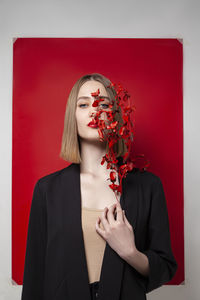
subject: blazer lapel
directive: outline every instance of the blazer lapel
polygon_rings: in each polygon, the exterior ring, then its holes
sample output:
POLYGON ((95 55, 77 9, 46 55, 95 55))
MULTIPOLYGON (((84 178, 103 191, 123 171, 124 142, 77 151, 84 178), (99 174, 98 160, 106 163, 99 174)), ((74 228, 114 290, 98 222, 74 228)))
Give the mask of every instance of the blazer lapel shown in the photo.
MULTIPOLYGON (((65 228, 71 228, 71 235, 69 229, 67 231, 69 237, 68 240, 68 244, 72 250, 67 252, 69 262, 71 267, 68 273, 69 295, 73 299, 90 299, 89 279, 86 258, 83 235, 81 215, 81 198, 80 175, 80 164, 76 164, 72 163, 69 167, 71 172, 66 172, 71 178, 69 179, 72 193, 70 196, 71 201, 67 206, 68 212, 65 221, 65 228)), ((106 243, 103 260, 101 270, 98 297, 99 300, 119 300, 124 265, 125 261, 111 248, 107 242, 106 243)), ((125 177, 122 181, 122 194, 120 198, 120 202, 121 206, 125 211, 127 218, 132 225, 136 225, 137 207, 137 200, 130 206, 134 208, 129 216, 126 212, 129 205, 129 201, 137 198, 137 197, 129 199, 127 194, 131 192, 131 185, 128 190, 125 186, 127 180, 125 177), (126 197, 123 189, 127 190, 126 197)), ((67 178, 65 178, 65 185, 63 181, 64 195, 66 192, 66 198, 69 193, 67 184, 66 183, 67 178)))

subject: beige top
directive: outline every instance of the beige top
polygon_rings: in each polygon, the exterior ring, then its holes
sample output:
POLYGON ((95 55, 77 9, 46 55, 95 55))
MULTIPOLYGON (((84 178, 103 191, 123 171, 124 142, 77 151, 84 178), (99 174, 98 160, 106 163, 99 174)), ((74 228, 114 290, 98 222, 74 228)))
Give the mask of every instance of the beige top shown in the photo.
MULTIPOLYGON (((101 268, 102 265, 105 248, 106 242, 96 230, 95 224, 98 217, 99 216, 101 216, 103 209, 95 209, 84 207, 82 207, 82 225, 84 241, 86 257, 88 272, 89 279, 89 283, 95 282, 100 280, 101 268)), ((100 222, 100 228, 104 229, 103 228, 102 224, 100 222)))

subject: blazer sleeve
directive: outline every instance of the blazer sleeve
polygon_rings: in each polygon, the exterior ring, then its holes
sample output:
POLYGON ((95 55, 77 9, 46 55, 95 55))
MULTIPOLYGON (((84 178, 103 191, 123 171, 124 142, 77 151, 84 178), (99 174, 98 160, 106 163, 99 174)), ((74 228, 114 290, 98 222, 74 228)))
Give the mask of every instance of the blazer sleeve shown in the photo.
POLYGON ((151 206, 149 219, 148 234, 148 247, 146 251, 142 251, 148 258, 150 271, 148 277, 145 277, 146 293, 148 293, 157 288, 170 281, 175 274, 178 267, 177 263, 174 257, 171 246, 169 224, 168 214, 166 201, 162 183, 159 177, 157 176, 153 184, 152 191, 151 206))
POLYGON ((26 250, 24 270, 23 283, 21 298, 21 300, 43 300, 43 287, 45 267, 45 263, 46 237, 47 233, 46 226, 46 212, 44 198, 40 189, 39 180, 38 180, 34 188, 31 206, 29 218, 28 230, 26 246, 26 250))

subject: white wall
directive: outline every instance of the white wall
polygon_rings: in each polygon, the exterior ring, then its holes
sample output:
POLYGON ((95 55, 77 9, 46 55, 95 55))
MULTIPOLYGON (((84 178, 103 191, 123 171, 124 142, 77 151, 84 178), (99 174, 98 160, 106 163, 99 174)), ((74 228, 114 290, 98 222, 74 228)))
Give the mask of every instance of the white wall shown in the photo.
POLYGON ((162 1, 164 0, 144 1, 126 0, 122 1, 116 0, 103 0, 99 1, 93 0, 78 1, 50 0, 31 1, 27 0, 0 0, 0 130, 1 134, 0 143, 0 237, 1 242, 0 251, 0 300, 11 300, 20 299, 22 286, 16 286, 11 283, 11 194, 12 156, 12 41, 13 37, 119 37, 142 38, 182 38, 184 50, 184 181, 185 215, 185 285, 177 286, 164 286, 147 295, 149 300, 187 299, 200 300, 200 261, 199 257, 200 247, 200 237, 199 233, 200 223, 199 213, 200 209, 200 200, 198 196, 198 188, 200 184, 199 156, 200 150, 200 136, 199 132, 200 126, 199 118, 200 106, 200 31, 200 1, 188 0, 162 1))

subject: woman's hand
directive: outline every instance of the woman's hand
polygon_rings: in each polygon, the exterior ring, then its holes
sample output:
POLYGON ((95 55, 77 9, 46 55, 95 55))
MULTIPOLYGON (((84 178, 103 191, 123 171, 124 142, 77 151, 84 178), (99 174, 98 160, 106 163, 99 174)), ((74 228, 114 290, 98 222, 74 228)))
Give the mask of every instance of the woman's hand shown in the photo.
POLYGON ((116 251, 120 257, 125 258, 136 251, 134 231, 132 225, 128 221, 123 210, 122 210, 121 206, 119 202, 116 203, 109 208, 105 207, 101 217, 98 217, 96 224, 96 231, 105 239, 112 249, 116 251), (114 218, 114 214, 115 208, 117 213, 116 220, 114 218), (104 229, 101 229, 99 225, 101 221, 104 229))

